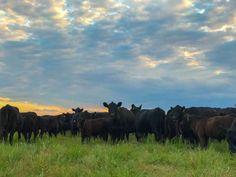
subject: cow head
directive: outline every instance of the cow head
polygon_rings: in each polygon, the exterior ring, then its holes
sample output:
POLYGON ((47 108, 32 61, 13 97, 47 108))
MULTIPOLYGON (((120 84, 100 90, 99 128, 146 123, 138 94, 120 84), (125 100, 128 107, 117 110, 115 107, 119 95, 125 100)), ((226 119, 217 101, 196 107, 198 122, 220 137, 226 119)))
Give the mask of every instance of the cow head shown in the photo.
POLYGON ((118 109, 121 107, 122 103, 122 102, 117 103, 117 104, 113 102, 112 102, 109 104, 108 104, 105 102, 103 103, 104 107, 108 108, 108 111, 111 118, 116 118, 117 116, 118 109))
POLYGON ((168 112, 167 116, 172 120, 179 120, 183 119, 184 114, 185 112, 185 108, 184 106, 182 107, 178 105, 173 108, 172 106, 171 108, 168 112))
POLYGON ((83 111, 83 108, 76 107, 78 108, 72 108, 72 111, 76 112, 74 113, 79 113, 83 111))
POLYGON ((73 111, 75 112, 73 116, 72 117, 72 118, 75 123, 75 119, 76 121, 79 117, 80 113, 84 112, 83 111, 83 107, 82 109, 78 107, 76 109, 72 108, 73 111))
POLYGON ((142 105, 141 105, 138 107, 133 104, 131 106, 131 110, 129 111, 133 112, 134 116, 135 115, 142 109, 142 105))
POLYGON ((185 114, 185 107, 182 107, 178 105, 173 108, 174 107, 171 107, 167 114, 168 124, 169 127, 171 127, 171 129, 173 136, 175 136, 179 134, 179 129, 180 123, 183 119, 185 114))

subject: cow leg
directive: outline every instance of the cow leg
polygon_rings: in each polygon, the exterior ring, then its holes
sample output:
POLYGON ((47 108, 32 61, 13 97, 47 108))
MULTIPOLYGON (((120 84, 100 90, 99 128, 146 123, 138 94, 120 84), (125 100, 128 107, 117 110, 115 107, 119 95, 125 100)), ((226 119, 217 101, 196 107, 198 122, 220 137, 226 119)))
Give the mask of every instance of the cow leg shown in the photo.
POLYGON ((40 137, 42 140, 43 135, 43 131, 41 129, 40 133, 40 137))
POLYGON ((154 132, 155 138, 155 139, 158 143, 161 139, 161 136, 160 136, 158 131, 156 131, 154 132))
POLYGON ((36 139, 39 133, 39 130, 36 128, 34 131, 34 142, 36 142, 36 139))
POLYGON ((18 130, 18 142, 21 138, 21 131, 18 130))
POLYGON ((125 134, 122 130, 121 135, 121 140, 123 141, 125 138, 125 134))
POLYGON ((104 135, 104 138, 103 138, 106 143, 108 140, 108 134, 106 132, 104 135))
POLYGON ((148 133, 146 131, 143 136, 146 140, 148 136, 148 133))
POLYGON ((57 136, 57 131, 54 131, 53 133, 56 138, 57 136))
POLYGON ((25 142, 27 142, 27 132, 23 132, 23 137, 24 135, 25 142))
POLYGON ((84 133, 83 132, 82 130, 81 135, 81 142, 84 143, 85 137, 84 133))
POLYGON ((208 142, 208 138, 206 136, 202 136, 198 138, 200 139, 200 144, 201 148, 207 148, 208 142))
POLYGON ((50 139, 52 136, 52 132, 51 131, 48 132, 49 134, 50 139))
POLYGON ((137 141, 140 142, 142 134, 141 136, 141 133, 137 132, 136 131, 136 135, 135 133, 137 141))
POLYGON ((9 140, 9 141, 12 146, 13 143, 13 139, 14 131, 13 129, 10 133, 9 140))
POLYGON ((0 133, 0 141, 3 142, 3 133, 0 133))
POLYGON ((32 133, 31 131, 28 132, 27 143, 30 143, 30 141, 32 133))
POLYGON ((84 138, 85 137, 81 136, 81 143, 84 143, 84 138))
POLYGON ((111 136, 111 140, 113 144, 115 143, 116 139, 114 135, 112 133, 111 136))
POLYGON ((37 131, 34 131, 33 135, 34 133, 34 140, 32 141, 36 142, 37 135, 38 135, 37 131))
POLYGON ((126 133, 126 138, 128 142, 129 139, 129 133, 126 133))
POLYGON ((7 143, 8 136, 8 132, 7 131, 3 131, 3 139, 4 143, 7 143))

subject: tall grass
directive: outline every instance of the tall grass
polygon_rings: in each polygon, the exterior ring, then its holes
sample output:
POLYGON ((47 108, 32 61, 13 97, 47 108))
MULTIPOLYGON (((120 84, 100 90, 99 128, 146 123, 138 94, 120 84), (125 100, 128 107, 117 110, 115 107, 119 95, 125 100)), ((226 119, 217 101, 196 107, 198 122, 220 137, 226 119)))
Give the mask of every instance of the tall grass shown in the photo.
POLYGON ((81 144, 79 136, 74 138, 68 137, 59 136, 58 138, 52 138, 44 137, 42 140, 38 139, 36 143, 27 144, 22 141, 17 143, 16 139, 13 146, 6 144, 0 144, 0 177, 36 177, 71 177, 75 176, 98 177, 141 177, 145 176, 156 177, 236 177, 236 157, 229 154, 227 147, 227 143, 211 142, 208 149, 202 150, 198 147, 193 148, 191 145, 185 144, 180 141, 172 142, 167 142, 164 144, 159 144, 153 141, 153 137, 142 143, 137 143, 133 136, 129 142, 122 142, 117 144, 107 143, 98 140, 92 141, 89 143, 81 144))

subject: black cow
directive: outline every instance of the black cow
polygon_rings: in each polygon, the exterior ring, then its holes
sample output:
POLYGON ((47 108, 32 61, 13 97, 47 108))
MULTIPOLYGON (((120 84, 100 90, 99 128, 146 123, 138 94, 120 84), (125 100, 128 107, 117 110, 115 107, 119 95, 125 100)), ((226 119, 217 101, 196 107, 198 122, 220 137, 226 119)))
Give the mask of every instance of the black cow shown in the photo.
POLYGON ((236 121, 235 119, 228 130, 227 128, 226 137, 227 141, 229 145, 229 149, 231 153, 236 153, 236 121))
POLYGON ((165 111, 160 108, 150 109, 141 109, 141 107, 137 108, 134 104, 131 106, 131 110, 135 113, 135 121, 136 135, 137 141, 140 141, 141 138, 145 138, 147 137, 149 133, 154 133, 156 142, 157 141, 162 141, 164 140, 165 128, 165 111))
POLYGON ((59 116, 59 125, 61 134, 65 136, 67 131, 71 130, 71 120, 74 114, 72 113, 64 113, 60 115, 59 116))
POLYGON ((80 113, 83 112, 83 107, 82 109, 78 107, 79 108, 74 109, 73 107, 72 110, 73 111, 75 112, 70 121, 70 125, 71 133, 72 136, 76 136, 77 135, 79 131, 78 120, 80 113))
POLYGON ((97 138, 95 137, 100 137, 105 141, 109 140, 108 139, 108 134, 112 132, 113 130, 112 131, 113 120, 115 119, 100 118, 96 118, 98 119, 88 119, 84 120, 84 122, 83 126, 81 130, 81 140, 83 143, 86 138, 88 142, 89 141, 91 137, 97 138))
POLYGON ((183 119, 185 107, 182 107, 178 105, 173 108, 172 106, 171 108, 167 113, 166 119, 165 122, 165 136, 170 139, 171 139, 179 135, 179 125, 182 119, 183 119))
POLYGON ((135 117, 133 113, 129 110, 123 107, 121 107, 122 103, 123 102, 119 102, 117 105, 116 103, 112 102, 109 104, 108 104, 105 102, 103 103, 104 107, 108 108, 108 110, 110 118, 114 118, 116 123, 116 128, 115 128, 117 132, 121 132, 118 134, 121 134, 117 137, 118 141, 119 139, 124 140, 126 134, 126 138, 128 141, 129 137, 129 133, 134 133, 135 131, 135 127, 134 123, 135 117))
POLYGON ((30 143, 30 141, 32 133, 34 134, 34 141, 35 141, 37 136, 39 132, 39 120, 37 114, 34 112, 26 112, 24 113, 20 113, 20 114, 22 118, 22 124, 21 131, 24 137, 26 142, 30 143))
POLYGON ((13 107, 13 106, 7 104, 7 105, 1 108, 0 119, 0 138, 4 140, 4 142, 7 142, 8 136, 9 134, 9 141, 11 145, 13 142, 13 136, 15 132, 15 131, 19 131, 17 132, 20 133, 19 130, 20 132, 21 119, 20 115, 19 110, 17 107, 13 107))
POLYGON ((56 138, 59 132, 60 128, 59 121, 59 116, 55 116, 45 115, 43 116, 39 116, 40 128, 40 137, 42 138, 44 133, 46 133, 46 131, 49 135, 49 137, 52 137, 53 134, 56 138))

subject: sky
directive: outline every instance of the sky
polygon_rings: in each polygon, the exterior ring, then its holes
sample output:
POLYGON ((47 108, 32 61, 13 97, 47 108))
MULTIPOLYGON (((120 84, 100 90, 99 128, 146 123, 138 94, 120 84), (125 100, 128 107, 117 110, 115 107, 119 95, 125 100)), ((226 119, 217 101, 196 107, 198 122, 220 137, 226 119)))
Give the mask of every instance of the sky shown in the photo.
POLYGON ((125 107, 130 108, 130 104, 142 105, 146 108, 160 107, 167 110, 174 105, 224 107, 233 107, 236 103, 236 10, 236 0, 210 0, 206 1, 190 0, 87 0, 39 0, 0 0, 0 106, 10 104, 18 106, 21 111, 35 111, 40 114, 56 114, 69 111, 74 107, 81 107, 92 111, 104 110, 102 102, 121 101, 125 107))

